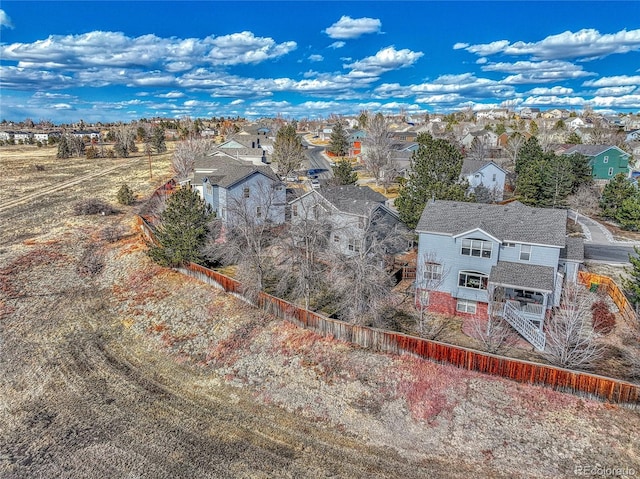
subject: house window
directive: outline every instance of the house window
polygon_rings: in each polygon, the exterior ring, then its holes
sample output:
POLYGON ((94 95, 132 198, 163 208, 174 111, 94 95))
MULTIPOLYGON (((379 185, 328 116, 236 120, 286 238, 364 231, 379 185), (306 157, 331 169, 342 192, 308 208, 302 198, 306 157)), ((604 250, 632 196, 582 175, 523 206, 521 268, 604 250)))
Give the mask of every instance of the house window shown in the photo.
POLYGON ((208 183, 206 185, 206 191, 208 195, 212 194, 212 185, 208 183))
POLYGON ((502 244, 504 245, 503 246, 507 248, 515 248, 516 244, 511 242, 506 242, 502 244))
POLYGON ((292 215, 295 217, 299 216, 298 215, 298 205, 293 205, 292 208, 292 215))
POLYGON ((461 271, 459 274, 458 286, 468 288, 486 290, 487 288, 488 276, 482 273, 467 271, 461 271))
POLYGON ((424 269, 423 277, 425 281, 440 281, 442 278, 442 265, 435 263, 428 263, 424 265, 424 269))
POLYGON ((349 251, 358 252, 360 251, 360 248, 358 242, 354 239, 349 237, 348 248, 349 251))
POLYGON ((340 237, 338 235, 334 235, 333 238, 334 243, 340 243, 340 237))
POLYGON ((223 219, 226 218, 226 208, 222 208, 222 217, 223 219))
POLYGON ((458 299, 456 305, 456 311, 471 314, 475 314, 477 309, 477 302, 463 299, 458 299))
POLYGON ((257 206, 256 209, 256 217, 260 218, 262 215, 262 208, 261 206, 257 206))
POLYGON ((463 239, 461 253, 462 255, 479 257, 486 258, 490 258, 492 250, 492 243, 487 241, 474 239, 463 239))
POLYGON ((608 171, 608 176, 612 176, 613 174, 614 168, 612 167, 610 167, 608 171))
POLYGON ((244 199, 245 198, 249 198, 250 196, 250 188, 248 187, 244 187, 243 192, 244 199))
POLYGON ((528 261, 530 260, 531 252, 531 245, 526 245, 522 244, 520 247, 520 260, 523 261, 528 261))
POLYGON ((609 157, 608 156, 604 156, 603 161, 603 163, 606 163, 604 164, 608 163, 609 159, 609 157))
POLYGON ((492 176, 492 181, 495 182, 497 178, 497 174, 495 172, 492 176))

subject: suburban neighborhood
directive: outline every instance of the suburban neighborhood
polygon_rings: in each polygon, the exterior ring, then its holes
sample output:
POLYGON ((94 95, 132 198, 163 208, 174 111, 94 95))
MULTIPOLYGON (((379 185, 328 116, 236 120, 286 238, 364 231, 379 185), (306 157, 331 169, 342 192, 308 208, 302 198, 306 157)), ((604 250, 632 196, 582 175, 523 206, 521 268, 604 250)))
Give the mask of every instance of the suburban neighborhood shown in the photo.
POLYGON ((636 477, 640 472, 640 100, 640 3, 630 2, 254 2, 55 2, 6 0, 0 4, 0 388, 0 477, 92 479, 295 478, 507 478, 636 477))

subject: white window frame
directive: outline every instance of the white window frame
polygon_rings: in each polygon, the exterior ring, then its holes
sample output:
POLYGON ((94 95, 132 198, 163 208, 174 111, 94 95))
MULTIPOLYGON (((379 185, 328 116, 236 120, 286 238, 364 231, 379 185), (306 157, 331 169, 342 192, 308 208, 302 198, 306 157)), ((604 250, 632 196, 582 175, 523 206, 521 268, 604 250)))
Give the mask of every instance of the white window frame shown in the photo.
POLYGON ((474 271, 468 271, 464 270, 458 272, 458 286, 464 288, 476 290, 487 290, 488 282, 488 275, 480 272, 474 271), (478 285, 477 287, 472 285, 476 280, 478 285), (465 278, 463 281, 463 277, 465 278))
POLYGON ((460 251, 462 255, 467 256, 489 259, 491 258, 493 246, 492 242, 480 239, 467 238, 462 240, 461 247, 460 251), (473 254, 475 250, 478 254, 473 254), (466 249, 469 252, 465 252, 466 249))
POLYGON ((510 242, 505 242, 504 244, 503 242, 503 247, 510 248, 514 248, 516 247, 516 243, 510 242))
POLYGON ((298 205, 292 205, 292 216, 297 217, 298 215, 298 205))
POLYGON ((353 238, 349 238, 348 241, 348 249, 349 251, 358 252, 360 251, 360 245, 359 245, 357 240, 353 238))
POLYGON ((243 197, 246 198, 250 198, 250 188, 247 186, 246 185, 243 189, 243 197))
POLYGON ((438 263, 427 263, 424 265, 423 278, 426 281, 442 281, 442 265, 438 263))
POLYGON ((613 174, 614 168, 612 167, 610 167, 608 171, 608 176, 613 176, 613 174))
POLYGON ((258 218, 262 217, 262 206, 256 206, 256 217, 258 218))
POLYGON ((340 236, 338 235, 334 235, 333 238, 333 242, 336 243, 340 243, 340 236))
POLYGON ((477 310, 477 302, 475 301, 459 298, 456 303, 456 311, 471 314, 476 314, 477 310))
POLYGON ((604 156, 603 159, 603 163, 605 163, 605 164, 609 162, 609 158, 608 156, 604 156))
POLYGON ((532 246, 530 245, 521 244, 520 246, 520 250, 519 257, 520 261, 530 261, 531 259, 532 246))

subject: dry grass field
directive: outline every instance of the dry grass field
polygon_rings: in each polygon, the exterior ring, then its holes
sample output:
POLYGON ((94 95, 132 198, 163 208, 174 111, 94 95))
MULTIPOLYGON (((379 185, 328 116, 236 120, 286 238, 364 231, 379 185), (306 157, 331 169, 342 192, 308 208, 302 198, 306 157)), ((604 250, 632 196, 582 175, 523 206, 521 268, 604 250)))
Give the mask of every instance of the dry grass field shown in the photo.
POLYGON ((95 196, 115 205, 115 193, 125 181, 142 200, 169 176, 169 154, 154 158, 154 177, 150 180, 146 158, 103 160, 55 160, 55 150, 23 149, 0 149, 0 205, 15 198, 50 191, 0 211, 0 478, 274 478, 573 477, 576 466, 633 468, 640 475, 640 447, 637 440, 640 411, 489 377, 412 358, 377 354, 320 336, 267 316, 219 291, 149 262, 144 245, 133 226, 133 214, 140 205, 119 208, 121 213, 110 216, 73 216, 73 202, 95 196), (55 191, 54 186, 86 176, 86 180, 55 191), (105 233, 116 227, 124 229, 119 240, 105 233), (44 171, 35 171, 35 164, 44 165, 44 171), (106 174, 89 178, 97 170, 106 174))

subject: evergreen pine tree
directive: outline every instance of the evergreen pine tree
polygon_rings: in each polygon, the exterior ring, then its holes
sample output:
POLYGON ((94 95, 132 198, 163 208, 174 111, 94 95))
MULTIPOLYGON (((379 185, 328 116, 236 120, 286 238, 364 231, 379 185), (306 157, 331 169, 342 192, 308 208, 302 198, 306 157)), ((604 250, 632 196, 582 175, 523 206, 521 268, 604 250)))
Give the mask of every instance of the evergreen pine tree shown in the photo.
POLYGON ((134 202, 135 198, 133 192, 127 184, 123 184, 119 190, 117 194, 117 200, 120 204, 125 205, 130 205, 134 202))
POLYGON ((349 185, 356 184, 358 178, 357 174, 354 170, 352 165, 350 161, 346 160, 342 160, 337 162, 333 168, 334 176, 334 182, 338 185, 349 185))
POLYGON ((603 191, 600 202, 600 206, 603 216, 617 220, 617 211, 622 205, 625 200, 635 195, 636 193, 636 189, 631 182, 630 183, 624 174, 618 174, 608 182, 603 191))
POLYGON ((71 147, 70 147, 67 135, 62 135, 58 143, 58 148, 56 157, 61 159, 70 158, 71 156, 71 147))
POLYGON ((632 231, 640 231, 640 194, 636 190, 633 195, 623 201, 621 206, 616 210, 616 220, 622 229, 632 231))
POLYGON ((333 127, 332 132, 330 137, 330 141, 328 151, 339 157, 346 156, 349 150, 349 145, 348 136, 346 131, 343 126, 342 122, 338 121, 333 127))
POLYGON ((634 254, 629 254, 629 261, 632 267, 624 269, 629 278, 623 278, 622 282, 625 289, 630 298, 630 300, 634 305, 637 312, 640 307, 640 249, 638 246, 634 246, 634 254))
POLYGON ((412 228, 416 226, 428 200, 432 198, 437 199, 463 201, 468 200, 466 193, 468 183, 459 180, 464 157, 454 145, 443 139, 435 139, 428 134, 424 133, 417 136, 418 150, 412 154, 412 172, 405 185, 401 187, 399 194, 395 201, 401 220, 412 228))
POLYGON ((544 153, 536 137, 531 136, 521 147, 518 152, 515 165, 515 171, 517 175, 532 162, 543 157, 544 153))
POLYGON ((176 266, 188 262, 200 263, 203 258, 201 251, 205 243, 209 222, 212 216, 211 210, 197 192, 188 188, 181 188, 170 196, 167 201, 166 208, 160 216, 161 223, 156 232, 156 238, 157 244, 150 246, 149 256, 158 263, 165 266, 176 266))
POLYGON ((165 136, 165 131, 163 126, 159 125, 152 128, 151 145, 154 151, 159 154, 167 151, 165 136))

